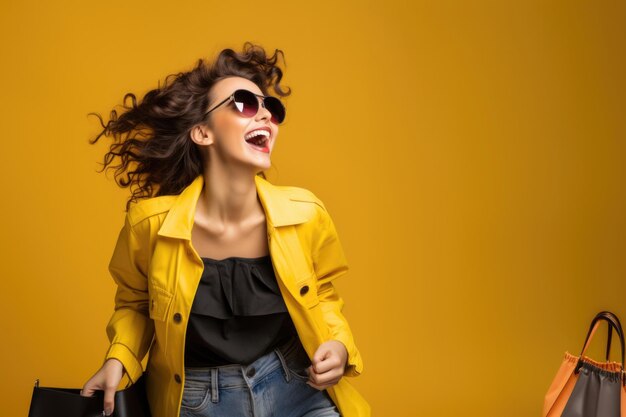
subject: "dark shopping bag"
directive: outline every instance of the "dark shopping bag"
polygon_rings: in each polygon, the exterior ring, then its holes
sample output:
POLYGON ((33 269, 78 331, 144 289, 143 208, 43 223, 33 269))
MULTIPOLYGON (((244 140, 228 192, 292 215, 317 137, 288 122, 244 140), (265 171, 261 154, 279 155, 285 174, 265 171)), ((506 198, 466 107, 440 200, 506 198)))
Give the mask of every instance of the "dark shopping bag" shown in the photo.
MULTIPOLYGON (((80 395, 81 389, 73 388, 56 388, 39 386, 39 380, 37 380, 32 395, 28 417, 103 417, 103 411, 104 391, 96 391, 92 397, 84 397, 80 395)), ((133 384, 125 389, 115 392, 115 406, 112 416, 119 417, 151 417, 145 389, 145 374, 133 384)))

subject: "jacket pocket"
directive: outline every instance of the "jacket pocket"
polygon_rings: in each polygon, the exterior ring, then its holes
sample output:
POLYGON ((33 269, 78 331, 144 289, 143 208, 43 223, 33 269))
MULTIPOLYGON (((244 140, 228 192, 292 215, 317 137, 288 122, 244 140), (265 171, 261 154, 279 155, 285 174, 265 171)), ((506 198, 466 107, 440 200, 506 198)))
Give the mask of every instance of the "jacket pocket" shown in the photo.
POLYGON ((299 302, 304 306, 308 308, 312 308, 319 304, 319 298, 317 292, 317 278, 314 272, 312 272, 307 279, 302 280, 297 283, 296 289, 299 293, 297 297, 299 302))
POLYGON ((166 320, 167 315, 171 303, 174 296, 169 292, 159 287, 152 285, 151 284, 149 289, 150 297, 150 303, 149 308, 150 318, 162 321, 166 320))

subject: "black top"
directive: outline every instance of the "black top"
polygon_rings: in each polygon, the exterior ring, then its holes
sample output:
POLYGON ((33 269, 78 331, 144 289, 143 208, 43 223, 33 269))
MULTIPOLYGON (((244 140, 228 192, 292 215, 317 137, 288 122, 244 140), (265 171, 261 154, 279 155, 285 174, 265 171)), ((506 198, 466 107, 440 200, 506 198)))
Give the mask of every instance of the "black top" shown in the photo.
POLYGON ((231 257, 219 260, 203 257, 204 270, 193 302, 186 335, 185 354, 185 367, 204 367, 234 364, 248 364, 280 345, 296 334, 295 328, 288 312, 277 283, 270 255, 255 258, 231 257))

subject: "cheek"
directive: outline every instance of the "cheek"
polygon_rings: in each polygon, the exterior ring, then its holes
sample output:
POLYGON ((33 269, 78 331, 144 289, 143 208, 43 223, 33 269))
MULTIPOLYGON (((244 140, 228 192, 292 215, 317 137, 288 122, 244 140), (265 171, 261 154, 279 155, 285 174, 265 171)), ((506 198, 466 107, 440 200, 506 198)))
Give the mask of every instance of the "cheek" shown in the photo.
POLYGON ((221 143, 222 147, 226 147, 230 148, 235 147, 239 147, 243 143, 247 125, 246 121, 242 118, 235 115, 232 117, 224 118, 215 124, 216 141, 221 143))

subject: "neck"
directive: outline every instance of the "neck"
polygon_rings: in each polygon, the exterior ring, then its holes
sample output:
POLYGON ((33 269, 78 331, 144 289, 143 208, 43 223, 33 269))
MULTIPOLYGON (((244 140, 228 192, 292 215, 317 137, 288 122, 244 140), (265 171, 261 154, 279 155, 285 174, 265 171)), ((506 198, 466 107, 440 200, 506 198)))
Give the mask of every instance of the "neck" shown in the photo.
POLYGON ((202 211, 207 220, 214 224, 229 225, 240 225, 247 220, 255 217, 263 210, 257 195, 254 173, 247 172, 228 172, 221 170, 211 170, 207 168, 204 173, 204 186, 200 196, 198 204, 202 206, 202 211))

